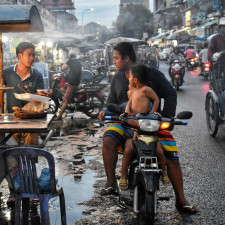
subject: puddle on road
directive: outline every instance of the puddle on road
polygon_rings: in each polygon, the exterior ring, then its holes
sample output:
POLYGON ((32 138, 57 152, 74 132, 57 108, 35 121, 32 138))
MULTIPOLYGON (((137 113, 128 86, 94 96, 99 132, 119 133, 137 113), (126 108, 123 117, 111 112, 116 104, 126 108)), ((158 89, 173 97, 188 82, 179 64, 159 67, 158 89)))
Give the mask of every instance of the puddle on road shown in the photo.
MULTIPOLYGON (((93 171, 89 170, 87 170, 83 175, 81 179, 77 179, 72 176, 57 177, 59 185, 63 187, 65 198, 66 204, 67 224, 74 224, 74 222, 85 216, 82 216, 82 212, 84 211, 85 207, 78 205, 77 204, 77 203, 89 200, 93 195, 94 194, 93 187, 95 180, 93 171)), ((51 225, 61 225, 61 221, 59 204, 59 200, 57 198, 50 200, 50 204, 49 202, 50 208, 50 217, 51 225)))

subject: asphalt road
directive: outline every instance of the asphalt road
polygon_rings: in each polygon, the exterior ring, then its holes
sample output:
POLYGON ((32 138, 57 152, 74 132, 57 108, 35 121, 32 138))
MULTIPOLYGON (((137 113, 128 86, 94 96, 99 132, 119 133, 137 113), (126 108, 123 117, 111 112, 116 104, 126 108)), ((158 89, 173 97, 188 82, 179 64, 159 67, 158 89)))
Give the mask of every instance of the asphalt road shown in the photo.
MULTIPOLYGON (((186 71, 185 76, 185 82, 177 93, 178 100, 177 109, 177 113, 184 110, 193 111, 193 116, 189 121, 188 126, 177 126, 172 132, 177 142, 182 170, 183 171, 184 189, 187 199, 198 208, 199 212, 195 215, 184 215, 176 211, 175 206, 175 200, 173 190, 171 187, 162 187, 160 194, 170 196, 170 200, 167 202, 163 201, 159 203, 157 219, 156 224, 192 224, 214 225, 225 224, 225 154, 225 128, 220 126, 216 138, 211 137, 208 132, 206 123, 205 102, 205 97, 209 88, 209 81, 204 81, 203 77, 198 76, 199 70, 191 71, 190 72, 186 71)), ((163 72, 168 77, 168 65, 161 61, 159 70, 163 72)))

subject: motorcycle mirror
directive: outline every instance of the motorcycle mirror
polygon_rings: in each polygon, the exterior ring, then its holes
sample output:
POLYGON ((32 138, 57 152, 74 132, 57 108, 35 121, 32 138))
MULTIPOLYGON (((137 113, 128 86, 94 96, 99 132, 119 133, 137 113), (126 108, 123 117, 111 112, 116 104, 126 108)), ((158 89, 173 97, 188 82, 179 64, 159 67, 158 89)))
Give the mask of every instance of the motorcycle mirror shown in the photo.
POLYGON ((190 119, 192 117, 193 113, 189 111, 183 111, 179 113, 178 112, 177 117, 179 119, 190 119))
POLYGON ((119 114, 123 113, 123 111, 121 107, 117 104, 116 104, 111 103, 107 105, 107 109, 111 112, 119 114))

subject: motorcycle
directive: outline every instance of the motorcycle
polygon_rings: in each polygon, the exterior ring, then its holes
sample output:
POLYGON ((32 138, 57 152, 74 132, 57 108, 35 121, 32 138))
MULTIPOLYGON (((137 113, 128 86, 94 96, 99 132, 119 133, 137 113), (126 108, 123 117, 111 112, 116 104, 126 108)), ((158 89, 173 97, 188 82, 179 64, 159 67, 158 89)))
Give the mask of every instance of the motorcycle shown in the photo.
MULTIPOLYGON (((92 84, 90 87, 90 85, 85 83, 81 83, 78 89, 73 92, 67 106, 67 109, 71 112, 79 111, 84 113, 88 116, 92 118, 96 118, 103 107, 105 99, 101 92, 101 91, 106 85, 102 84, 97 86, 92 84)), ((49 94, 49 97, 51 97, 50 109, 48 110, 52 113, 56 113, 59 107, 60 109, 61 107, 63 102, 63 98, 66 90, 67 85, 66 80, 66 76, 63 72, 55 74, 52 77, 52 93, 49 94)), ((86 81, 89 80, 87 77, 86 81)))
POLYGON ((191 58, 187 60, 187 66, 189 72, 191 70, 192 71, 198 67, 199 65, 198 57, 193 57, 195 58, 191 58))
POLYGON ((185 70, 183 66, 182 67, 182 62, 178 60, 176 60, 172 63, 171 67, 171 71, 170 72, 172 81, 172 85, 175 87, 176 91, 179 91, 179 87, 183 85, 183 79, 185 72, 185 70))
POLYGON ((208 79, 210 75, 210 69, 211 65, 210 62, 206 62, 208 63, 203 63, 202 66, 202 70, 200 76, 203 76, 204 78, 204 80, 208 80, 208 79))
MULTIPOLYGON (((129 186, 127 190, 120 189, 119 184, 120 176, 117 176, 116 188, 119 198, 119 205, 122 208, 127 208, 133 211, 137 224, 154 224, 155 216, 157 212, 157 190, 159 190, 159 181, 161 172, 156 155, 157 142, 158 142, 157 132, 163 130, 172 130, 175 125, 187 125, 187 121, 179 121, 176 119, 190 119, 192 116, 192 112, 180 112, 177 116, 177 118, 163 118, 155 114, 138 114, 135 116, 106 116, 104 120, 110 120, 107 122, 121 124, 124 128, 127 127, 137 130, 139 135, 138 135, 133 142, 133 150, 135 154, 131 162, 128 172, 128 182, 129 186)), ((109 111, 115 113, 116 115, 121 114, 122 110, 119 105, 109 104, 107 108, 109 111)))

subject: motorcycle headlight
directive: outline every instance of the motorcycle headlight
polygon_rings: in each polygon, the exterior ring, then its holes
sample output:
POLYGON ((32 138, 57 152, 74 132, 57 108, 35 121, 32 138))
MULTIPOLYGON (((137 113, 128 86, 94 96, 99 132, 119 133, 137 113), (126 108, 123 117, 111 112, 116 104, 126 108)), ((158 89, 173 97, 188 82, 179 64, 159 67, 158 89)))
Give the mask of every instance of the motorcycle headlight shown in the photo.
POLYGON ((138 120, 139 124, 140 130, 148 132, 155 132, 159 130, 160 125, 160 121, 156 120, 149 120, 143 119, 145 120, 138 120))

